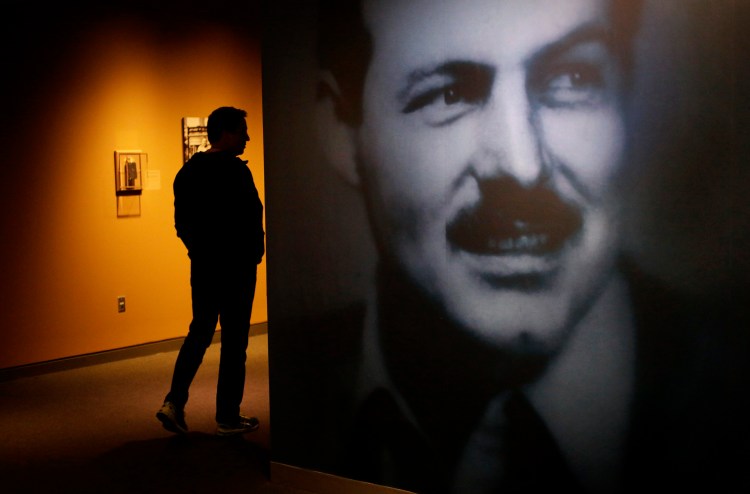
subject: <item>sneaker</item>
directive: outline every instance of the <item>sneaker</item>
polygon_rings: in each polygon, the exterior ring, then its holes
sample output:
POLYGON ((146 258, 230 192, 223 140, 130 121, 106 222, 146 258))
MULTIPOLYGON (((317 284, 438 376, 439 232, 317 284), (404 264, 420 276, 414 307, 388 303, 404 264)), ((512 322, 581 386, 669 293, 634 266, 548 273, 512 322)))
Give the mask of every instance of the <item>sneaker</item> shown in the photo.
POLYGON ((259 427, 259 419, 255 417, 250 417, 240 414, 240 422, 247 425, 251 428, 250 432, 257 430, 259 427))
POLYGON ((216 435, 222 437, 234 436, 256 431, 259 427, 259 420, 254 417, 248 417, 240 415, 238 422, 233 424, 221 423, 217 423, 217 428, 216 435))
POLYGON ((182 409, 178 409, 174 404, 166 400, 162 406, 156 414, 156 417, 161 421, 164 428, 169 431, 175 433, 182 434, 186 433, 188 429, 184 417, 184 412, 182 409))

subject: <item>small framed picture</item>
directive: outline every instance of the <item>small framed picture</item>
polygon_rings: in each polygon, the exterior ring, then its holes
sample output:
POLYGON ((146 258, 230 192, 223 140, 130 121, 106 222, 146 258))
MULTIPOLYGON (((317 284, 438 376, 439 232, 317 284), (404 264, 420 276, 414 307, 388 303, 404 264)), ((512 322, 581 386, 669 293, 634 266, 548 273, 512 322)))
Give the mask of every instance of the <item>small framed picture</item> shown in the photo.
POLYGON ((144 154, 138 151, 115 151, 115 168, 116 190, 118 194, 122 193, 126 194, 131 193, 140 193, 143 188, 143 166, 144 154))

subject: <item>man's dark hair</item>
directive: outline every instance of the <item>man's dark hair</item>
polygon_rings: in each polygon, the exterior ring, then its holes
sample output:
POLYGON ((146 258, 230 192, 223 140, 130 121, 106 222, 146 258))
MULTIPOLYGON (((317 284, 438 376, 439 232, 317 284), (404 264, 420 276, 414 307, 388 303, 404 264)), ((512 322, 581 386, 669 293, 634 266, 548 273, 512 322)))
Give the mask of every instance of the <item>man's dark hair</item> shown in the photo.
MULTIPOLYGON (((318 15, 318 41, 317 52, 319 68, 330 71, 338 83, 341 96, 337 109, 338 117, 352 125, 360 125, 362 117, 362 95, 365 78, 372 55, 372 39, 364 23, 362 12, 362 2, 349 0, 320 0, 318 15)), ((615 24, 612 36, 614 45, 628 80, 632 71, 632 41, 638 27, 643 0, 611 0, 613 17, 615 24)), ((318 97, 322 96, 328 88, 320 87, 318 97)))
MULTIPOLYGON (((353 125, 360 125, 362 116, 362 94, 365 77, 372 55, 372 39, 364 23, 361 0, 321 0, 319 5, 318 20, 318 63, 320 68, 330 71, 338 83, 341 96, 337 110, 339 118, 353 125)), ((318 91, 326 91, 326 87, 321 87, 318 91)))
POLYGON ((233 132, 239 129, 245 121, 247 115, 247 111, 233 107, 221 107, 216 109, 209 115, 207 123, 207 135, 209 143, 213 144, 219 140, 224 131, 233 132))

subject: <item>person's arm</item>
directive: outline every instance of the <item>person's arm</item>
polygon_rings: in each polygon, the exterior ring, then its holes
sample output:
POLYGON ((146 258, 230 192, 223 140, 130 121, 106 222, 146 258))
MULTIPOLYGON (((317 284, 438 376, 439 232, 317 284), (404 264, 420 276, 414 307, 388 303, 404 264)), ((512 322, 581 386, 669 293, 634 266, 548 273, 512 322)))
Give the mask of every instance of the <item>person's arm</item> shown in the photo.
POLYGON ((177 175, 173 183, 174 201, 174 217, 176 233, 186 247, 189 254, 195 251, 196 245, 196 226, 198 214, 198 206, 196 198, 195 181, 191 175, 190 170, 183 167, 177 175))
POLYGON ((260 264, 265 253, 265 233, 263 227, 263 205, 259 197, 259 195, 251 174, 250 177, 253 194, 252 203, 252 219, 255 229, 253 237, 254 241, 254 246, 253 244, 256 264, 260 264))

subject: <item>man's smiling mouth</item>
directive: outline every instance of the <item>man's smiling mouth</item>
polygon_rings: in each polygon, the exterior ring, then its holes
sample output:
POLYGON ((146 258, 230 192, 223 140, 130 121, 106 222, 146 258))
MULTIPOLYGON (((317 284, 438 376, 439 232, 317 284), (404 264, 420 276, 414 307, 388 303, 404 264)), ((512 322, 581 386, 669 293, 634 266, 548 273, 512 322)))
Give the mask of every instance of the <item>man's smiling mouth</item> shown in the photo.
POLYGON ((446 237, 452 249, 478 255, 495 256, 518 255, 545 256, 556 253, 581 229, 583 221, 580 212, 560 199, 556 193, 547 187, 540 185, 530 188, 525 188, 509 177, 495 180, 482 182, 480 188, 482 193, 480 201, 475 205, 460 212, 446 228, 446 237))

